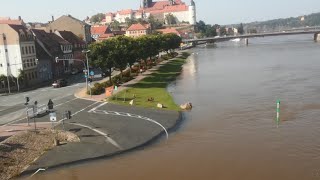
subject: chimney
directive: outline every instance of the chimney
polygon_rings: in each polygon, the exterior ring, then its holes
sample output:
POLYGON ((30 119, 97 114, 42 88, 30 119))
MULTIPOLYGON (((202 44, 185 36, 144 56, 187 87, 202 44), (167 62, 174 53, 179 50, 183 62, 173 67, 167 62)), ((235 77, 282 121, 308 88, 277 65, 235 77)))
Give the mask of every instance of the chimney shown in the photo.
POLYGON ((19 17, 18 15, 18 20, 21 21, 22 20, 20 15, 19 17))
POLYGON ((52 23, 54 20, 54 16, 52 16, 52 23))

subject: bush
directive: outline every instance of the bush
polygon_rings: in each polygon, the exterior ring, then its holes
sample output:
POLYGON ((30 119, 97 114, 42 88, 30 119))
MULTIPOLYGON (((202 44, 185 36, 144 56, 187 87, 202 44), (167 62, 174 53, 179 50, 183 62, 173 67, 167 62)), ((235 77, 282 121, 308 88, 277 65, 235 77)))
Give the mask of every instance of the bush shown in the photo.
POLYGON ((105 89, 106 88, 112 86, 112 83, 108 81, 101 83, 105 89))
MULTIPOLYGON (((103 84, 97 83, 96 84, 95 82, 94 87, 91 88, 91 91, 92 95, 99 95, 105 92, 105 88, 103 84)), ((90 92, 87 93, 90 94, 90 92)))
POLYGON ((133 79, 130 75, 129 77, 123 77, 121 81, 123 83, 130 81, 133 79))
POLYGON ((187 58, 191 55, 190 54, 189 52, 182 52, 181 57, 182 55, 182 58, 186 59, 187 58))

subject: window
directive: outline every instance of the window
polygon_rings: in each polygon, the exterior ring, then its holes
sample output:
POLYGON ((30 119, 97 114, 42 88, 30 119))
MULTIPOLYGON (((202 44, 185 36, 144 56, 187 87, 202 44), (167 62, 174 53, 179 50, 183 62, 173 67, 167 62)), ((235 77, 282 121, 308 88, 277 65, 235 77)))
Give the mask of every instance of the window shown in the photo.
POLYGON ((21 52, 23 56, 25 52, 24 51, 24 47, 21 47, 21 52))
POLYGON ((26 54, 29 54, 28 49, 29 48, 25 47, 26 54))
POLYGON ((29 53, 31 54, 32 53, 31 48, 31 46, 27 47, 29 48, 29 53))
POLYGON ((37 80, 38 77, 37 72, 35 72, 35 77, 37 80))
POLYGON ((33 45, 32 48, 32 53, 35 53, 35 50, 33 45))
POLYGON ((27 67, 30 67, 29 60, 28 58, 26 65, 27 63, 27 67))
POLYGON ((36 66, 36 62, 34 58, 33 60, 34 64, 34 66, 36 66))

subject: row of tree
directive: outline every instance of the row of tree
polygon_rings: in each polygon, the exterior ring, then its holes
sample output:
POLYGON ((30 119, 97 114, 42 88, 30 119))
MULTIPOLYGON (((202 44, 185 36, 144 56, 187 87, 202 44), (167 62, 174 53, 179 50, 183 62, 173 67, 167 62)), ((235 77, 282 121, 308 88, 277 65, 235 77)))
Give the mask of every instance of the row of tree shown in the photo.
MULTIPOLYGON (((157 35, 147 35, 134 38, 123 36, 118 36, 114 38, 111 38, 101 42, 94 43, 89 46, 90 51, 90 64, 96 67, 101 68, 103 72, 111 72, 111 69, 114 67, 120 70, 121 74, 129 65, 130 69, 134 63, 143 60, 146 66, 148 59, 152 59, 156 56, 161 52, 172 53, 175 49, 180 47, 181 42, 181 38, 175 34, 159 34, 157 35)), ((109 73, 109 78, 111 83, 111 73, 109 73)))
MULTIPOLYGON (((213 25, 209 24, 207 24, 203 21, 200 20, 196 25, 196 32, 200 33, 199 34, 199 37, 213 37, 218 35, 222 36, 227 35, 235 35, 232 33, 228 32, 226 26, 221 26, 217 24, 213 25), (217 33, 218 31, 219 33, 219 34, 217 33)), ((242 23, 236 27, 238 30, 238 34, 244 34, 244 27, 242 23)))

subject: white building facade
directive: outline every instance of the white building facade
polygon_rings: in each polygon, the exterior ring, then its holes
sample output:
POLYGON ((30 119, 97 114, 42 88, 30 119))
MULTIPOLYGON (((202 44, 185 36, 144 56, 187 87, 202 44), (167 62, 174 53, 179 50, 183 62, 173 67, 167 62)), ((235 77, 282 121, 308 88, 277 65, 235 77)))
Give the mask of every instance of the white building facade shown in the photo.
POLYGON ((157 19, 161 21, 165 22, 165 19, 168 14, 172 14, 175 18, 178 24, 183 22, 188 23, 191 25, 196 25, 196 6, 194 1, 192 0, 191 1, 190 5, 188 5, 180 0, 170 1, 171 0, 165 1, 160 1, 154 2, 151 0, 144 0, 141 4, 141 8, 138 10, 132 10, 130 9, 118 11, 115 13, 107 13, 105 19, 106 19, 106 23, 110 23, 114 21, 117 21, 121 23, 125 23, 126 18, 133 19, 147 19, 152 15, 157 19))
POLYGON ((37 82, 38 77, 37 68, 36 51, 35 44, 32 33, 23 26, 19 25, 0 24, 0 75, 3 75, 11 77, 16 77, 16 78, 20 75, 20 71, 24 71, 25 75, 25 79, 32 84, 33 83, 37 82))

